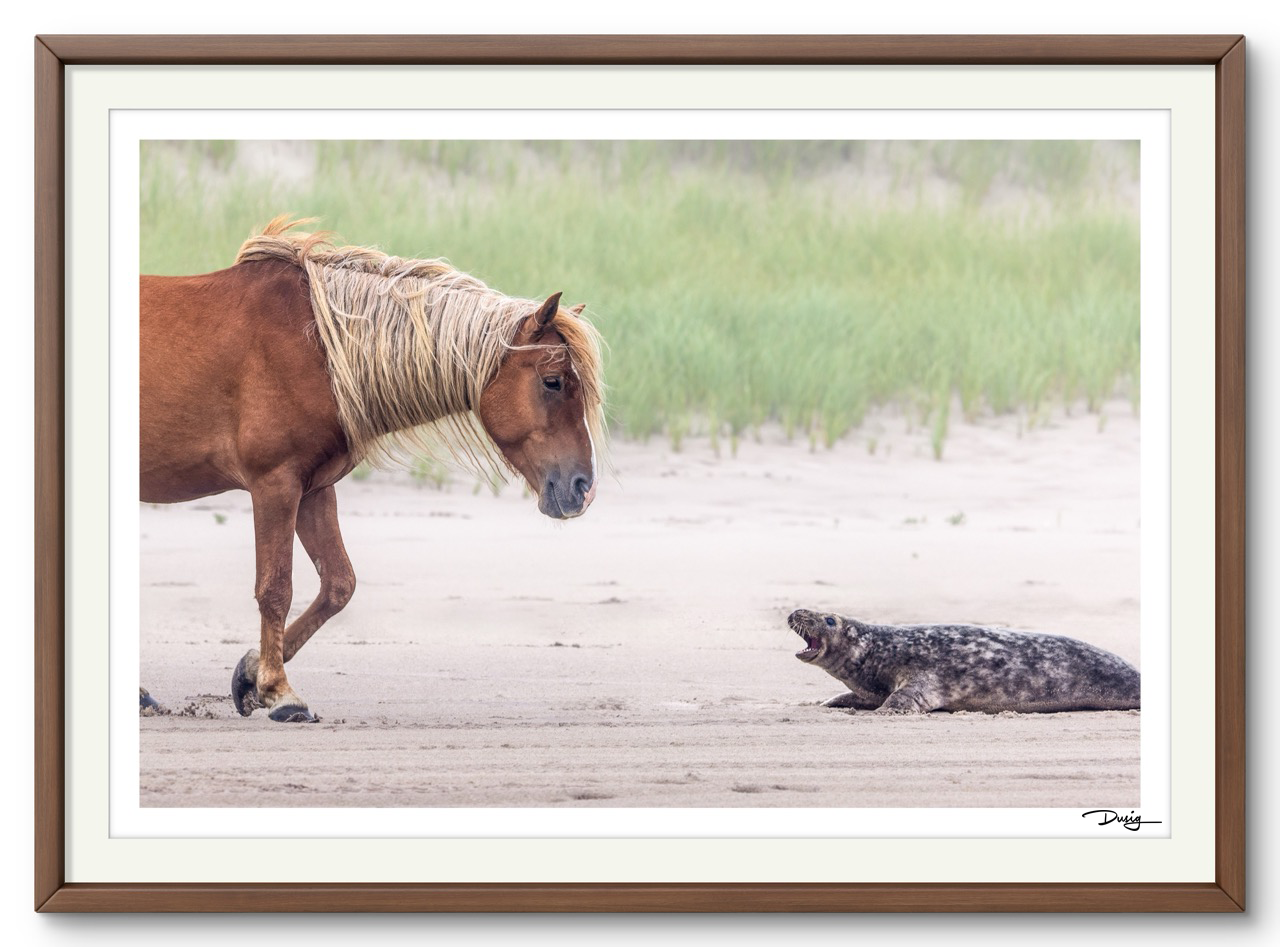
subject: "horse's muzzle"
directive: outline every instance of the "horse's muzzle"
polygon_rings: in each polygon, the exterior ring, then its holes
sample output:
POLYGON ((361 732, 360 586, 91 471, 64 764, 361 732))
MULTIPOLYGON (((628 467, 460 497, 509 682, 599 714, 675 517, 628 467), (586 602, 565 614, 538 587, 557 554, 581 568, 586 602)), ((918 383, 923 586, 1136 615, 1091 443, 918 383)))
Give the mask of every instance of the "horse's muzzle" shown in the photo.
POLYGON ((566 519, 578 516, 585 512, 595 497, 596 485, 594 478, 582 472, 577 472, 567 478, 555 474, 547 476, 539 497, 539 508, 542 513, 553 518, 566 519))

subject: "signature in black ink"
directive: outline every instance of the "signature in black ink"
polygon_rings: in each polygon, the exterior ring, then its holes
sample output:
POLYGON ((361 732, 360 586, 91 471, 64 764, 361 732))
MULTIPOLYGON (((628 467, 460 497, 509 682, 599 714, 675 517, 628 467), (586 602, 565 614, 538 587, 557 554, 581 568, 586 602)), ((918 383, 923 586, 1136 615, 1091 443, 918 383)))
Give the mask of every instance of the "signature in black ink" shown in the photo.
POLYGON ((1128 815, 1119 814, 1115 810, 1103 809, 1086 811, 1082 815, 1083 819, 1095 815, 1101 815, 1100 821, 1096 824, 1103 826, 1114 823, 1120 823, 1122 827, 1130 831, 1138 831, 1143 824, 1163 824, 1158 820, 1144 820, 1132 810, 1128 815))

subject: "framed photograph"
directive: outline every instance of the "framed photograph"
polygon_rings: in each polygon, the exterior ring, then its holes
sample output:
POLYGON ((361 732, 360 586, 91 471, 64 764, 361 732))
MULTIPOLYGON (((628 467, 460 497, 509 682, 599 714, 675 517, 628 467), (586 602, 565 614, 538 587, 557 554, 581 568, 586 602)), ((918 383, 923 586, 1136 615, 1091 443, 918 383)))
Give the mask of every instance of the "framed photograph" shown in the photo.
POLYGON ((1244 38, 1229 36, 54 36, 36 37, 36 907, 38 911, 1236 911, 1244 910, 1244 38))

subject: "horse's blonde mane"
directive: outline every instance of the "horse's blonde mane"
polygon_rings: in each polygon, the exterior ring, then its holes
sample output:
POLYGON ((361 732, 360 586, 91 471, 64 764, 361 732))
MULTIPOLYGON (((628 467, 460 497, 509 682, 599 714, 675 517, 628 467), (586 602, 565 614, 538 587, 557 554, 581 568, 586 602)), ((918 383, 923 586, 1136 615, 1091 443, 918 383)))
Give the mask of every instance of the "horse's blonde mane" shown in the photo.
MULTIPOLYGON (((302 268, 308 276, 316 333, 324 349, 339 416, 352 458, 374 462, 445 453, 486 476, 511 469, 474 415, 482 391, 495 376, 523 320, 538 309, 540 301, 508 297, 440 259, 417 260, 394 257, 370 247, 333 245, 329 233, 304 233, 292 228, 313 223, 314 219, 291 220, 288 215, 277 217, 242 245, 234 263, 280 259, 302 268)), ((565 341, 568 355, 581 383, 588 427, 595 443, 603 450, 605 438, 600 335, 590 323, 561 308, 550 323, 565 341)))

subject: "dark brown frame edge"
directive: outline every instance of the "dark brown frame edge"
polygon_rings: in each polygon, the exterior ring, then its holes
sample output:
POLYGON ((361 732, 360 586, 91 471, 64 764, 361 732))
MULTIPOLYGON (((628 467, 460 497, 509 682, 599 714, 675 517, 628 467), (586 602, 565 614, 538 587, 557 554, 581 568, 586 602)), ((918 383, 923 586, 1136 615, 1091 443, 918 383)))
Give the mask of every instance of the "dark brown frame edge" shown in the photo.
POLYGON ((1240 35, 1080 36, 496 36, 121 36, 41 36, 35 39, 35 908, 47 912, 437 911, 544 912, 914 911, 919 912, 1236 912, 1244 910, 1244 504, 1245 414, 1244 381, 1244 40, 1240 35), (64 640, 65 544, 64 359, 65 65, 605 64, 799 64, 1081 64, 1098 65, 1213 64, 1216 72, 1216 777, 1215 881, 1190 884, 464 884, 121 884, 65 882, 64 640))

